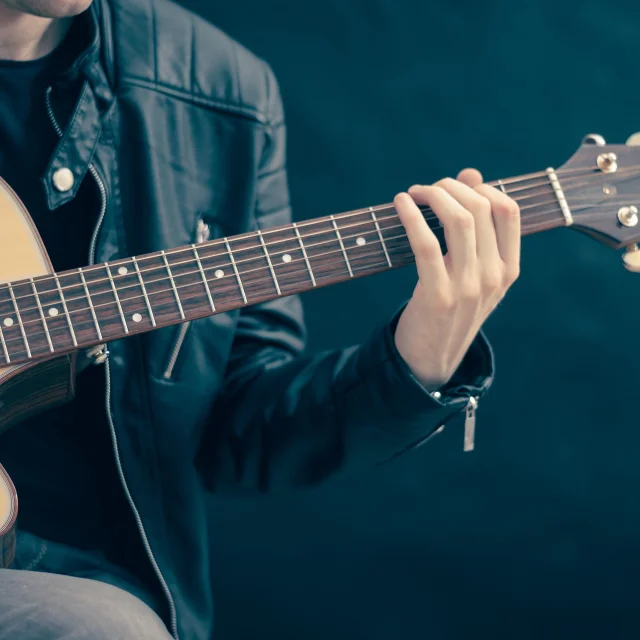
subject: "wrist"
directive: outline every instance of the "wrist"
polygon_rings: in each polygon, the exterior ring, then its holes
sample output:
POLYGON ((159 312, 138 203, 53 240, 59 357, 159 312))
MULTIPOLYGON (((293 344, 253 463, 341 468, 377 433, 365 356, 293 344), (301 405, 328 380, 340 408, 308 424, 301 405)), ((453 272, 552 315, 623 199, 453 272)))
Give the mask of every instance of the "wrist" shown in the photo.
POLYGON ((414 319, 410 318, 411 310, 408 304, 398 319, 394 332, 394 343, 399 354, 413 375, 425 390, 432 392, 446 385, 452 375, 443 359, 442 349, 428 341, 428 336, 416 336, 413 327, 418 326, 414 319))

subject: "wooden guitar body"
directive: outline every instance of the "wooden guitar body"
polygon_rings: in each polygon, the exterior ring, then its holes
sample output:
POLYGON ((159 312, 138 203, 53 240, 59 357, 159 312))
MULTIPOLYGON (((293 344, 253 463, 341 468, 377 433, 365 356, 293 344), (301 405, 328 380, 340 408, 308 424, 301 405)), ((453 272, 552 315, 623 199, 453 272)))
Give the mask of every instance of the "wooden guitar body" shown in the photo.
MULTIPOLYGON (((51 406, 65 402, 73 398, 75 378, 75 356, 67 354, 42 362, 21 364, 0 368, 0 434, 11 426, 51 406)), ((26 209, 5 182, 0 179, 0 283, 49 274, 53 269, 39 235, 26 209)), ((8 566, 13 557, 15 540, 14 530, 17 513, 17 499, 15 488, 0 464, 0 567, 8 566)))

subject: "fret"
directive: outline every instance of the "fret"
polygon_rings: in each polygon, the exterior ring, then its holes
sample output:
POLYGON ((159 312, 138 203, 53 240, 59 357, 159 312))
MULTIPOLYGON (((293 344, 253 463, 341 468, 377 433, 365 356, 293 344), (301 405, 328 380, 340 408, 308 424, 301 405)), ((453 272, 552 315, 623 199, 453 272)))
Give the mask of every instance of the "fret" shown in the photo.
POLYGON ((0 341, 2 345, 3 351, 5 358, 6 363, 8 364, 12 361, 11 360, 7 347, 5 340, 3 331, 1 327, 0 328, 0 341))
POLYGON ((91 297, 84 274, 82 268, 78 268, 78 270, 89 306, 98 338, 102 342, 103 338, 97 316, 91 297))
POLYGON ((46 320, 41 302, 34 282, 33 277, 29 278, 29 279, 35 300, 36 300, 37 305, 41 319, 45 333, 50 352, 53 353, 54 349, 51 337, 46 320))
POLYGON ((136 257, 132 257, 132 261, 134 265, 140 286, 142 291, 146 306, 148 311, 152 326, 156 328, 156 324, 155 317, 153 311, 141 273, 139 267, 136 257))
POLYGON ((172 272, 170 267, 164 250, 162 250, 161 253, 165 266, 168 276, 169 277, 181 318, 184 320, 186 318, 173 276, 172 272))
POLYGON ((248 302, 245 292, 236 263, 227 238, 224 238, 224 242, 232 265, 234 270, 238 285, 239 286, 244 303, 247 304, 248 302))
MULTIPOLYGON (((405 231, 394 209, 386 210, 382 212, 385 215, 375 216, 378 224, 376 231, 379 229, 388 255, 394 267, 398 267, 409 264, 414 261, 414 256, 405 231)), ((444 242, 442 230, 437 228, 431 227, 434 233, 441 243, 444 242)), ((434 224, 437 224, 437 218, 434 224)))
POLYGON ((389 267, 392 267, 392 263, 390 258, 388 252, 377 218, 374 211, 372 207, 370 207, 369 210, 372 218, 383 250, 389 267))
MULTIPOLYGON (((10 295, 13 312, 11 320, 16 320, 8 331, 4 331, 10 353, 18 347, 24 348, 27 357, 36 357, 51 354, 52 350, 48 342, 47 332, 43 328, 43 322, 37 298, 34 293, 30 278, 8 284, 6 290, 10 295)), ((5 305, 3 311, 7 310, 5 305)))
POLYGON ((353 277, 353 274, 350 262, 345 249, 341 235, 336 223, 335 219, 333 215, 331 215, 330 218, 334 228, 336 236, 339 242, 342 252, 344 256, 345 262, 350 276, 353 277))
MULTIPOLYGON (((352 277, 348 269, 344 256, 343 248, 340 244, 332 220, 328 217, 318 219, 298 224, 299 234, 304 243, 305 252, 317 286, 323 286, 335 282, 339 282, 352 277)), ((307 274, 307 268, 302 271, 307 274)))
POLYGON ((129 331, 124 313, 122 307, 120 299, 113 278, 109 264, 106 261, 104 264, 111 287, 115 300, 118 309, 125 334, 129 334, 129 331))
POLYGON ((62 289, 60 285, 60 281, 58 275, 54 274, 53 276, 55 280, 61 303, 63 307, 64 313, 73 344, 74 347, 78 347, 78 343, 67 305, 62 289))
POLYGON ((30 347, 24 327, 13 288, 11 283, 7 283, 13 304, 15 310, 18 323, 20 330, 25 346, 28 357, 31 359, 32 355, 30 347))
POLYGON ((199 272, 201 276, 205 289, 208 301, 210 305, 213 312, 215 312, 216 308, 213 300, 208 281, 201 262, 196 246, 193 243, 191 246, 198 266, 199 272))
MULTIPOLYGON (((51 275, 34 277, 25 282, 25 287, 31 292, 29 296, 35 298, 37 306, 33 307, 34 315, 34 329, 39 332, 39 337, 42 341, 42 347, 49 355, 51 351, 42 339, 43 332, 40 328, 41 324, 45 324, 55 352, 73 348, 73 336, 70 330, 59 292, 57 288, 55 278, 51 275), (44 323, 40 314, 40 307, 44 318, 44 323)), ((22 310, 23 317, 27 311, 22 310)), ((46 330, 43 335, 48 335, 46 330)))
POLYGON ((271 260, 270 256, 261 231, 258 228, 257 232, 264 251, 265 256, 273 279, 276 290, 278 295, 282 295, 278 281, 271 260))
POLYGON ((98 268, 85 271, 87 278, 87 286, 92 297, 98 320, 105 340, 116 339, 153 328, 151 316, 145 302, 145 297, 132 257, 103 265, 99 265, 98 268))
POLYGON ((357 275, 363 275, 387 269, 389 260, 385 245, 380 239, 384 240, 381 233, 379 234, 370 210, 365 209, 352 213, 345 217, 334 220, 341 233, 342 242, 344 249, 348 255, 352 274, 357 275))
POLYGON ((194 257, 192 247, 186 247, 167 251, 161 254, 165 271, 170 276, 176 289, 167 287, 167 282, 165 278, 162 283, 165 293, 171 294, 173 301, 173 307, 175 310, 175 295, 177 291, 184 316, 180 320, 196 318, 211 312, 211 308, 208 298, 208 290, 207 285, 202 279, 202 274, 194 257))
POLYGON ((316 287, 316 282, 314 274, 312 269, 310 263, 303 241, 296 223, 294 221, 292 224, 299 243, 300 249, 303 255, 306 266, 310 276, 313 287, 316 287))

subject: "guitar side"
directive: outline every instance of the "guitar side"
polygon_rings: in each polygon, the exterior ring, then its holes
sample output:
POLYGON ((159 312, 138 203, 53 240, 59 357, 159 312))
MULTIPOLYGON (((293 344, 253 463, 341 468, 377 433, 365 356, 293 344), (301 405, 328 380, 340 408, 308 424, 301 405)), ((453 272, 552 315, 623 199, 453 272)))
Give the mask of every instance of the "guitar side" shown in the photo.
MULTIPOLYGON (((52 406, 69 401, 73 397, 75 382, 75 354, 55 358, 35 364, 29 363, 0 368, 0 434, 8 428, 52 406)), ((44 246, 33 222, 25 207, 7 184, 0 177, 0 283, 54 273, 44 246)), ((9 478, 0 464, 0 568, 8 566, 13 559, 15 539, 15 523, 17 512, 17 496, 9 478)))

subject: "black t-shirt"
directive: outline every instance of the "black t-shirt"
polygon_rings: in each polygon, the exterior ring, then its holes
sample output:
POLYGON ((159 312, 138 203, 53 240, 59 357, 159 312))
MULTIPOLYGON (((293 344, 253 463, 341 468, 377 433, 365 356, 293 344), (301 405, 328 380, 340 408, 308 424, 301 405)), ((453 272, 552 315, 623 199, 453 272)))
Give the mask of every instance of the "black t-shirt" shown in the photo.
MULTIPOLYGON (((0 437, 0 461, 15 482, 20 504, 18 527, 44 538, 79 548, 100 551, 110 560, 132 571, 147 583, 150 579, 150 568, 118 476, 106 417, 104 367, 91 366, 78 375, 75 399, 71 403, 45 412, 11 429, 0 437)), ((56 272, 88 265, 90 242, 100 209, 99 191, 88 173, 73 201, 53 211, 48 210, 42 178, 58 139, 47 113, 45 95, 56 74, 66 69, 80 52, 80 44, 71 32, 61 47, 45 58, 27 62, 0 61, 0 174, 23 201, 38 229, 56 272)))

